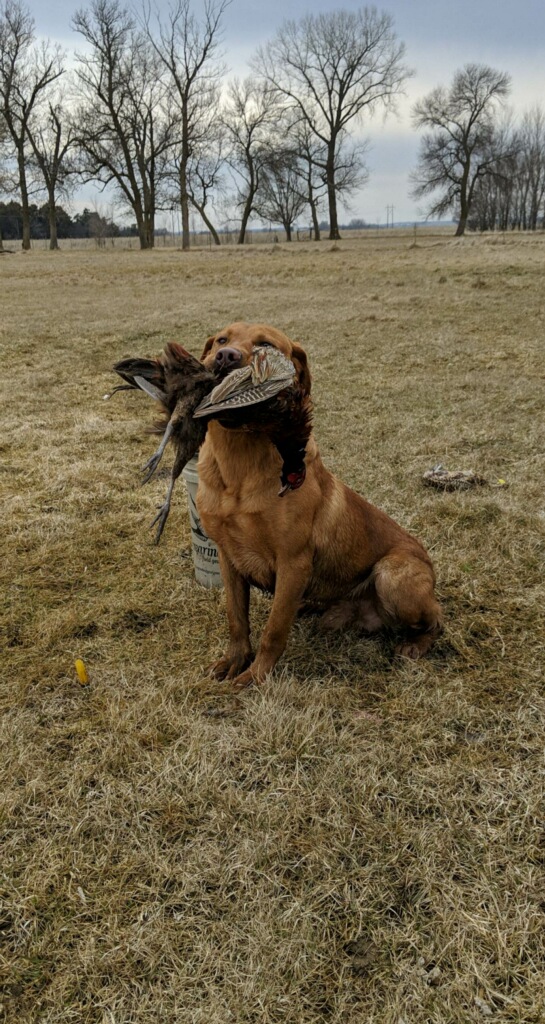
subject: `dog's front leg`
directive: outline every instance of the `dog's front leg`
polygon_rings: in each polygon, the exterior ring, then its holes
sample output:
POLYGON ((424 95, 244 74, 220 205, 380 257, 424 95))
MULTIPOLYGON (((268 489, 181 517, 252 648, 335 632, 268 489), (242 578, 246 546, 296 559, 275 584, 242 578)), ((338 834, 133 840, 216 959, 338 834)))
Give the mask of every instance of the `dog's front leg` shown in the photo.
POLYGON ((233 680, 232 688, 239 691, 254 682, 262 682, 267 674, 272 670, 283 653, 304 592, 307 586, 312 571, 312 557, 306 554, 279 565, 277 569, 274 596, 271 611, 258 648, 255 659, 248 669, 233 680))
POLYGON ((252 652, 250 642, 249 609, 249 584, 237 571, 222 550, 218 548, 220 567, 225 590, 230 641, 225 655, 209 667, 208 672, 219 679, 232 679, 242 673, 252 659, 252 652))

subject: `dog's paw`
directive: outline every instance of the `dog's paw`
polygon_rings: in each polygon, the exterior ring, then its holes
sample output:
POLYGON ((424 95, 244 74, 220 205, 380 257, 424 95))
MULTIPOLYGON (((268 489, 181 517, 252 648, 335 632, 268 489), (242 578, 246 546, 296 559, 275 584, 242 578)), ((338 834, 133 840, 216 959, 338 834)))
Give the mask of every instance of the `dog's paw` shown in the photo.
POLYGON ((245 689, 258 682, 258 680, 250 667, 243 672, 235 677, 230 684, 229 688, 231 692, 240 692, 245 689))
POLYGON ((398 644, 395 649, 395 655, 407 658, 413 660, 417 660, 426 654, 430 648, 433 642, 433 638, 428 634, 423 634, 422 636, 412 639, 407 640, 398 644))
POLYGON ((420 658, 423 653, 415 642, 404 642, 406 643, 401 643, 396 646, 395 651, 396 656, 416 660, 420 658))
POLYGON ((227 679, 232 680, 239 676, 249 664, 252 659, 252 655, 250 651, 248 654, 225 655, 217 661, 213 662, 206 670, 207 674, 218 680, 222 680, 227 679))

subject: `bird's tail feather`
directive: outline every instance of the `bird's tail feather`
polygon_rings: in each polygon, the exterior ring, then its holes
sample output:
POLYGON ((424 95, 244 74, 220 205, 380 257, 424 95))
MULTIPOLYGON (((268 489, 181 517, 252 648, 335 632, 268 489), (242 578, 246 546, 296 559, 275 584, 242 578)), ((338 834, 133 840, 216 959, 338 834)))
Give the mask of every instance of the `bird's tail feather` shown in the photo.
POLYGON ((159 360, 139 358, 129 358, 118 362, 113 367, 114 371, 132 387, 142 389, 152 397, 162 402, 166 400, 165 377, 165 371, 159 360))

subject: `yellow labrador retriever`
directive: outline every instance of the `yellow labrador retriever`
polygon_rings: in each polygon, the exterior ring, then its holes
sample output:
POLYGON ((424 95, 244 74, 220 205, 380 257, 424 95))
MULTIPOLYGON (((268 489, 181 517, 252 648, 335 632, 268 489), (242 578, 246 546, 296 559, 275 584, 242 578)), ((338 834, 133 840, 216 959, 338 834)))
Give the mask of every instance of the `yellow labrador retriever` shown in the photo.
MULTIPOLYGON (((398 646, 398 653, 415 659, 427 652, 441 628, 441 610, 434 594, 434 569, 423 546, 390 518, 346 486, 323 466, 313 435, 307 446, 305 482, 301 488, 278 497, 281 459, 271 441, 264 434, 226 428, 212 420, 200 454, 197 505, 204 528, 217 545, 226 595, 230 640, 225 655, 210 668, 216 678, 232 680, 234 690, 263 680, 281 657, 298 610, 305 603, 322 609, 322 627, 337 630, 353 623, 370 632, 385 626, 403 627, 405 638, 398 646), (249 612, 250 584, 274 594, 270 614, 254 657, 250 643, 249 612)), ((201 359, 206 367, 236 368, 248 364, 255 346, 273 345, 294 362, 299 386, 308 397, 312 383, 304 350, 274 327, 237 321, 207 340, 201 359)))

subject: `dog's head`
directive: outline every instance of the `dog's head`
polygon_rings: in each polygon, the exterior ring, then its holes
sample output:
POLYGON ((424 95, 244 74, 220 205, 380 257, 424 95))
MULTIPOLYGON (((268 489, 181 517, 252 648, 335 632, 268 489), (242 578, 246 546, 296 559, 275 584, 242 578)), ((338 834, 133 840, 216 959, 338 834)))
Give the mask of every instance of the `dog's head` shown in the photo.
POLYGON ((296 368, 299 385, 304 394, 310 394, 311 386, 311 378, 304 349, 297 343, 293 342, 280 331, 268 325, 242 322, 235 322, 216 334, 208 338, 201 356, 201 361, 207 369, 218 369, 229 370, 247 365, 252 356, 254 348, 268 345, 277 349, 290 359, 296 368))

